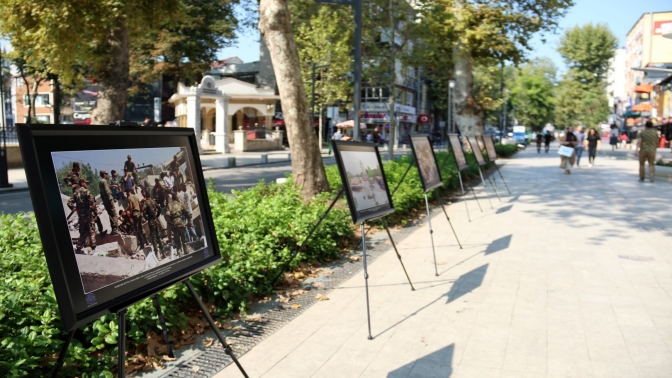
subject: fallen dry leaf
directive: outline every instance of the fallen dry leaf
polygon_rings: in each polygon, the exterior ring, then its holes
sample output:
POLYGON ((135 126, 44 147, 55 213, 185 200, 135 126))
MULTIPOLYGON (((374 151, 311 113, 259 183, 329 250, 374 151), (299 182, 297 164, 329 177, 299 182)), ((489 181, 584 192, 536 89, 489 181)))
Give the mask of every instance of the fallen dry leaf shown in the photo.
POLYGON ((160 370, 164 369, 164 366, 156 362, 152 361, 152 364, 155 369, 159 369, 160 370))
POLYGON ((325 286, 323 282, 314 282, 313 281, 312 286, 317 288, 318 287, 323 287, 325 286))
POLYGON ((300 304, 296 303, 291 306, 295 309, 297 309, 301 307, 301 306, 300 304))
POLYGON ((207 337, 202 341, 202 346, 206 347, 210 347, 213 343, 215 338, 207 337))
POLYGON ((330 275, 334 273, 334 272, 330 270, 326 270, 322 272, 324 276, 325 275, 330 275))
POLYGON ((289 295, 293 298, 303 294, 307 292, 306 291, 302 289, 298 289, 289 293, 289 295))
POLYGON ((164 355, 163 358, 163 360, 171 362, 169 361, 175 361, 178 359, 174 357, 170 357, 166 355, 164 355))
POLYGON ((215 321, 215 325, 220 329, 231 330, 233 327, 231 323, 227 321, 224 323, 218 322, 220 321, 215 321))
POLYGON ((314 297, 319 301, 323 301, 328 300, 330 299, 326 296, 322 294, 318 294, 314 297))
POLYGON ((294 278, 297 279, 297 280, 306 278, 306 275, 302 272, 298 272, 294 274, 294 278))
POLYGON ((192 366, 192 370, 195 374, 196 373, 199 371, 200 371, 200 367, 198 366, 192 366))
POLYGON ((288 303, 290 299, 289 297, 285 297, 279 294, 278 295, 279 301, 282 303, 288 303))
POLYGON ((259 316, 253 316, 255 317, 250 316, 246 318, 246 321, 253 322, 261 322, 261 317, 259 316))
POLYGON ((356 255, 352 255, 348 257, 350 260, 355 261, 359 261, 363 258, 360 256, 356 255))

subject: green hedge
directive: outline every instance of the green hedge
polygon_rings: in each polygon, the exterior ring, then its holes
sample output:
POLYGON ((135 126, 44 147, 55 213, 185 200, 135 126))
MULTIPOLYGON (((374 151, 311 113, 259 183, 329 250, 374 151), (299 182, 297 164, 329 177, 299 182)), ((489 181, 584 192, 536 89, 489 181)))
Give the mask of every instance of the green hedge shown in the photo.
MULTIPOLYGON (((326 209, 335 192, 342 186, 336 165, 327 169, 327 176, 333 191, 317 197, 309 203, 304 203, 300 191, 291 179, 284 185, 260 183, 253 188, 228 195, 216 191, 210 185, 208 193, 223 262, 193 277, 192 281, 205 302, 214 304, 216 317, 244 310, 252 298, 266 295, 271 292, 272 279, 279 273, 281 267, 326 209)), ((0 274, 4 282, 0 295, 0 377, 44 377, 51 370, 65 336, 43 254, 34 215, 0 215, 0 274)), ((61 376, 111 377, 116 363, 116 345, 117 339, 115 315, 109 314, 77 330, 61 376)), ((338 257, 344 248, 350 248, 354 229, 346 206, 343 202, 331 212, 292 265, 296 267, 300 261, 324 261, 338 257)), ((130 355, 146 342, 147 331, 159 332, 158 319, 151 302, 148 298, 129 308, 127 318, 127 334, 130 355)), ((189 313, 193 315, 194 303, 184 285, 176 285, 157 295, 171 332, 186 328, 189 313)), ((393 198, 396 210, 390 222, 406 222, 408 216, 424 207, 424 198, 416 166, 412 167, 393 198)), ((460 187, 453 158, 444 152, 438 152, 437 157, 440 164, 448 158, 441 171, 445 185, 438 190, 442 193, 460 187)), ((383 164, 392 191, 413 160, 406 156, 383 164)), ((466 174, 473 177, 479 173, 473 155, 466 154, 469 165, 466 174)))
POLYGON ((506 158, 510 157, 518 151, 518 149, 517 145, 511 145, 495 144, 495 149, 499 157, 506 158))

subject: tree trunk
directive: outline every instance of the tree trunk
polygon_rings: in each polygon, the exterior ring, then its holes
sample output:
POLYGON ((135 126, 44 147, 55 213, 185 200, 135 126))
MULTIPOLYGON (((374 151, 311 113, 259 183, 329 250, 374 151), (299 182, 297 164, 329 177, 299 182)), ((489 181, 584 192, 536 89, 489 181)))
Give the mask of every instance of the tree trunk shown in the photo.
MULTIPOLYGON (((32 105, 31 94, 30 85, 28 82, 27 78, 23 72, 21 72, 21 77, 23 81, 26 88, 26 93, 28 100, 28 113, 25 122, 27 124, 31 124, 32 122, 32 105)), ((24 102, 24 106, 26 105, 24 102)))
POLYGON ((389 115, 390 120, 389 123, 388 148, 388 160, 394 160, 394 149, 398 147, 398 136, 396 131, 397 125, 395 114, 395 105, 394 86, 392 86, 389 92, 389 101, 388 105, 389 115))
POLYGON ((60 83, 58 75, 54 75, 52 81, 53 79, 53 96, 54 102, 52 106, 54 118, 54 122, 53 123, 57 125, 60 124, 61 104, 61 94, 60 83))
POLYGON ((124 119, 127 99, 127 94, 129 83, 129 60, 128 31, 126 23, 126 19, 122 17, 118 20, 116 29, 112 30, 107 38, 107 43, 111 58, 111 61, 105 70, 101 72, 96 72, 96 78, 99 83, 99 90, 97 98, 96 106, 92 114, 92 124, 107 125, 111 122, 124 119))
POLYGON ((32 92, 33 94, 31 97, 29 93, 29 100, 30 104, 29 109, 29 118, 34 120, 32 121, 37 122, 36 111, 35 106, 36 108, 36 99, 38 91, 39 85, 41 82, 41 80, 37 80, 34 76, 33 81, 33 88, 32 92))
POLYGON ((460 42, 456 42, 453 48, 453 52, 456 84, 454 93, 455 97, 456 109, 454 116, 454 122, 459 129, 462 136, 470 136, 482 134, 483 128, 479 115, 479 110, 474 101, 472 96, 473 74, 472 59, 471 54, 468 48, 463 48, 460 42))
POLYGON ((302 188, 303 193, 306 199, 310 199, 315 195, 329 189, 318 140, 315 136, 313 124, 307 102, 300 66, 299 57, 290 22, 290 12, 288 8, 288 0, 260 0, 259 29, 269 49, 277 85, 281 99, 288 140, 291 147, 292 171, 295 180, 302 188))

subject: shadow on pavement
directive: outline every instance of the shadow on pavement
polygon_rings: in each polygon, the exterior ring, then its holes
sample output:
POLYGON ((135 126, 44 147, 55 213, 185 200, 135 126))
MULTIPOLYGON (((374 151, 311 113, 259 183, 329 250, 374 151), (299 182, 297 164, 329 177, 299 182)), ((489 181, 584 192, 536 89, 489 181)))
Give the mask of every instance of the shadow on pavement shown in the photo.
POLYGON ((392 371, 387 374, 387 378, 418 377, 436 377, 449 378, 453 372, 452 363, 454 354, 455 344, 451 344, 401 367, 392 371))
POLYGON ((505 249, 508 249, 510 245, 512 237, 512 234, 511 234, 495 240, 486 248, 485 252, 484 252, 486 256, 490 254, 498 252, 505 249))
POLYGON ((489 264, 485 264, 477 268, 460 276, 455 282, 446 296, 448 297, 446 304, 452 302, 461 297, 469 293, 480 286, 482 283, 489 264))
POLYGON ((496 214, 499 214, 504 213, 510 210, 514 206, 512 205, 508 205, 508 206, 500 208, 496 211, 496 214))

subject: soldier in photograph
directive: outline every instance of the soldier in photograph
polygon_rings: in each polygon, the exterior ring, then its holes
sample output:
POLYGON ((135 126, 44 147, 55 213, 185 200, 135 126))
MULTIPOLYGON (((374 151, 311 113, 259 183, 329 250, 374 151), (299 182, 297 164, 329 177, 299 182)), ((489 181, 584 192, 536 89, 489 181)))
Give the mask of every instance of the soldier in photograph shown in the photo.
POLYGON ((131 155, 127 155, 127 161, 125 161, 124 166, 124 173, 130 172, 132 175, 135 183, 139 182, 138 181, 138 171, 136 165, 132 160, 132 156, 131 155))
POLYGON ((121 177, 118 175, 116 170, 111 170, 111 175, 108 180, 109 185, 113 195, 115 199, 119 199, 124 197, 123 193, 121 177))
POLYGON ((73 162, 72 165, 72 170, 67 173, 63 179, 64 180, 66 185, 71 187, 74 185, 78 185, 79 183, 79 179, 83 177, 81 176, 80 171, 80 166, 79 162, 73 162))
POLYGON ((148 223, 149 233, 150 233, 149 237, 157 257, 161 261, 164 257, 164 246, 161 237, 159 222, 158 218, 161 213, 161 209, 155 201, 147 195, 146 190, 142 188, 142 194, 144 198, 142 206, 142 212, 148 223))
POLYGON ((111 235, 117 235, 118 222, 117 215, 115 207, 116 200, 113 195, 108 181, 108 175, 105 170, 101 170, 100 173, 101 179, 99 185, 101 199, 110 219, 111 235))
POLYGON ((177 195, 173 193, 172 196, 172 201, 169 205, 166 214, 170 222, 173 236, 173 244, 178 251, 178 255, 183 256, 187 254, 186 239, 186 228, 183 219, 183 215, 188 214, 188 212, 184 204, 178 199, 177 195), (181 249, 182 253, 179 253, 181 249))
POLYGON ((134 229, 133 225, 133 221, 130 213, 124 210, 119 210, 119 224, 118 229, 122 232, 126 234, 130 234, 132 233, 134 229))
POLYGON ((151 196, 157 203, 162 208, 166 206, 166 200, 165 191, 161 181, 159 178, 155 178, 155 184, 151 191, 151 196))
POLYGON ((78 216, 79 232, 79 237, 76 246, 76 253, 83 254, 82 248, 89 247, 93 250, 96 248, 95 225, 97 217, 97 208, 95 199, 89 190, 85 179, 80 178, 78 187, 72 197, 68 200, 67 205, 69 209, 76 211, 78 216))
MULTIPOLYGON (((169 170, 174 179, 174 186, 177 188, 181 188, 182 184, 185 182, 184 177, 180 169, 180 163, 179 163, 177 155, 174 155, 173 159, 169 165, 169 170)), ((179 189, 174 190, 178 192, 179 189)))
POLYGON ((138 246, 143 249, 146 243, 146 239, 142 227, 142 211, 139 200, 132 191, 128 191, 127 196, 129 205, 127 210, 130 214, 131 218, 133 222, 133 230, 136 235, 138 246))

